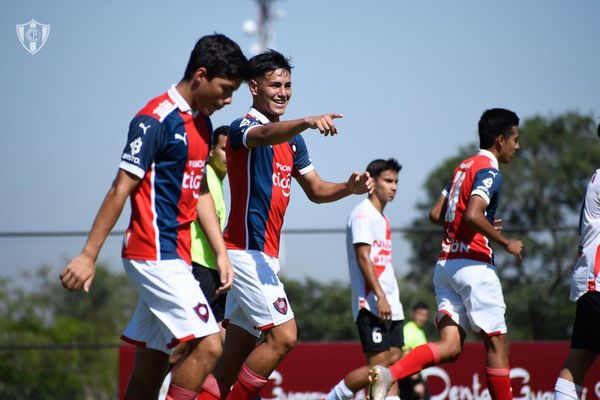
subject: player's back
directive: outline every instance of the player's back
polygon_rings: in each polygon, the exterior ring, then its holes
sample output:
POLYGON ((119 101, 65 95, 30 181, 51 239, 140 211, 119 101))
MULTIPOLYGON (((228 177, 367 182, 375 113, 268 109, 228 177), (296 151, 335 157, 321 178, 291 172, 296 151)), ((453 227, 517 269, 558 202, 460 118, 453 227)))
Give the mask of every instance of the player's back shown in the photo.
POLYGON ((492 251, 488 244, 488 240, 485 236, 478 232, 463 218, 472 194, 480 196, 487 202, 486 215, 488 221, 493 222, 499 199, 499 190, 502 180, 502 176, 498 169, 498 163, 495 157, 491 152, 481 149, 478 154, 464 160, 455 168, 449 185, 447 205, 445 217, 445 231, 440 259, 454 259, 463 258, 476 260, 493 264, 492 251))

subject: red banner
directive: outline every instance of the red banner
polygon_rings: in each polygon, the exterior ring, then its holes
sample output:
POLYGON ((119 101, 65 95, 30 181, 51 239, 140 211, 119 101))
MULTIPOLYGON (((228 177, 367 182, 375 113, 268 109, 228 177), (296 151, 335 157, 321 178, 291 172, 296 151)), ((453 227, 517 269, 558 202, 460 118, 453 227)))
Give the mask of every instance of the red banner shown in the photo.
MULTIPOLYGON (((365 358, 358 343, 352 342, 317 342, 313 343, 302 343, 292 350, 270 378, 270 382, 261 393, 262 399, 295 400, 320 400, 348 372, 364 364, 365 358)), ((511 381, 514 400, 553 400, 555 380, 569 351, 569 342, 511 342, 511 381)), ((489 400, 489 394, 486 387, 485 374, 485 351, 482 343, 474 342, 465 344, 463 353, 456 362, 426 369, 425 373, 432 400, 489 400)), ((133 346, 123 345, 120 350, 120 386, 121 400, 133 365, 133 346)), ((582 400, 593 400, 600 399, 600 366, 596 362, 587 376, 582 400)), ((365 394, 359 394, 356 398, 362 398, 365 394)))

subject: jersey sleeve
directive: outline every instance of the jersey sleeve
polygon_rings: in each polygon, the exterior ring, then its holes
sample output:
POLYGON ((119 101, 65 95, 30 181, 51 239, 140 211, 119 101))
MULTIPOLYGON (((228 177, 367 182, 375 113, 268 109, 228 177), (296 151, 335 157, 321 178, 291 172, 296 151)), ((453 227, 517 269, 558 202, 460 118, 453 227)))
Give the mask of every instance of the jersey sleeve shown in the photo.
POLYGON ((304 140, 301 135, 296 135, 290 142, 291 147, 294 155, 294 165, 292 173, 293 176, 303 175, 315 169, 310 158, 307 147, 304 140))
POLYGON ((371 220, 366 212, 359 210, 350 217, 350 227, 352 238, 351 237, 353 244, 363 243, 371 246, 373 242, 373 238, 371 226, 371 220))
POLYGON ((168 140, 164 134, 164 131, 160 122, 154 118, 146 115, 139 115, 132 119, 129 128, 127 143, 123 151, 119 168, 129 172, 138 177, 143 178, 146 172, 154 161, 156 155, 166 144, 168 140))
POLYGON ((492 196, 498 192, 502 183, 502 175, 499 170, 492 168, 485 168, 477 171, 473 184, 471 195, 477 195, 481 197, 489 204, 492 196))
POLYGON ((234 151, 243 148, 248 148, 246 141, 248 132, 253 128, 260 125, 260 122, 252 118, 246 117, 241 118, 236 120, 231 123, 228 133, 228 137, 230 141, 231 147, 234 151))

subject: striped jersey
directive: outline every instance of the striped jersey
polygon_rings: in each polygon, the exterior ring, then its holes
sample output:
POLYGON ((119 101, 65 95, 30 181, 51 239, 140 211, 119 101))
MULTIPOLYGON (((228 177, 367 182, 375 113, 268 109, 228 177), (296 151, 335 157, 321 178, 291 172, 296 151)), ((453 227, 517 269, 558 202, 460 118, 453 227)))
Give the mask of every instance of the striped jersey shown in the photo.
POLYGON ((245 116, 234 121, 230 126, 226 151, 231 199, 231 208, 227 226, 224 233, 225 242, 228 249, 241 250, 257 250, 273 257, 279 256, 280 235, 285 213, 290 199, 291 180, 293 176, 304 175, 314 169, 303 138, 299 135, 285 143, 249 148, 246 143, 247 135, 254 127, 270 123, 269 119, 253 107, 245 116))
POLYGON ((447 205, 444 224, 445 230, 444 238, 442 242, 442 249, 439 259, 468 259, 493 264, 493 255, 487 237, 477 231, 463 219, 470 197, 476 195, 484 199, 488 205, 485 211, 486 218, 493 224, 494 218, 499 202, 499 192, 503 179, 498 167, 498 162, 492 152, 481 149, 478 154, 463 161, 454 170, 447 192, 447 205))
POLYGON ((210 137, 212 130, 210 119, 199 113, 193 113, 190 107, 173 86, 165 93, 151 100, 132 120, 129 127, 128 140, 121 158, 120 168, 140 178, 140 182, 130 197, 131 205, 131 217, 123 242, 122 256, 127 259, 150 260, 182 259, 191 265, 190 249, 191 245, 190 225, 196 218, 196 205, 210 146, 210 137))

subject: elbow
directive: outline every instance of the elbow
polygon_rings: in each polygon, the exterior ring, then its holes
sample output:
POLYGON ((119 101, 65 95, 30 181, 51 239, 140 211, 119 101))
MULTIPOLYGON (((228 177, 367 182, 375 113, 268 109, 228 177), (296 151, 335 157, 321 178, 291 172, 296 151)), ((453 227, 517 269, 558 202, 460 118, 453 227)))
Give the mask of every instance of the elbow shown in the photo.
POLYGON ((435 224, 439 224, 439 214, 432 210, 429 214, 429 221, 435 224))

